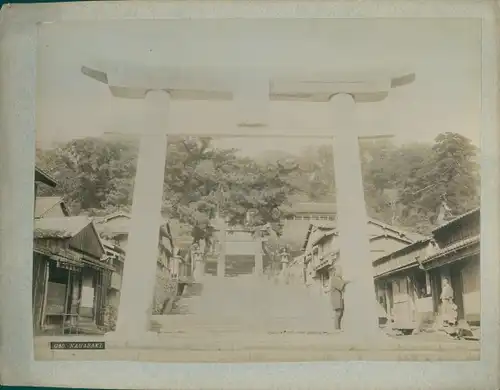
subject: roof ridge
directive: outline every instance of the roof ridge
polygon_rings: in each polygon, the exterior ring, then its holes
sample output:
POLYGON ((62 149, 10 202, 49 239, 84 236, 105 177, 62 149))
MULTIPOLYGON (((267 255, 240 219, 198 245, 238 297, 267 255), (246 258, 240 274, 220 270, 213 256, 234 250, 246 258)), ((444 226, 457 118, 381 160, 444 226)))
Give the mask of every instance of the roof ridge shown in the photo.
POLYGON ((383 225, 383 226, 398 232, 403 235, 414 241, 409 235, 413 235, 421 237, 419 239, 426 237, 427 236, 420 233, 413 232, 406 230, 406 228, 390 224, 382 221, 375 218, 369 218, 369 221, 383 225))
POLYGON ((85 216, 65 216, 61 217, 53 217, 39 218, 35 220, 34 227, 34 231, 40 230, 59 231, 63 231, 71 237, 78 233, 80 231, 87 226, 93 223, 92 219, 85 216))

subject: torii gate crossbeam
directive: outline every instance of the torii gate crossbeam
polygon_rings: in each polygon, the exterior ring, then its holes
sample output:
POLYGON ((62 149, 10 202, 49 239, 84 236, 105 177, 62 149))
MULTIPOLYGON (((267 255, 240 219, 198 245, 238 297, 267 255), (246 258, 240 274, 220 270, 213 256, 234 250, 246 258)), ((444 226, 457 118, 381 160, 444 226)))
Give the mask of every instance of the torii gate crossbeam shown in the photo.
POLYGON ((157 242, 157 232, 148 217, 159 215, 162 204, 162 190, 168 134, 201 135, 204 131, 185 129, 180 130, 170 129, 167 124, 168 106, 171 99, 231 100, 242 92, 238 87, 242 78, 256 79, 248 100, 263 99, 289 101, 330 102, 332 117, 332 129, 273 131, 265 127, 265 120, 258 118, 248 127, 229 127, 218 132, 217 136, 240 137, 318 137, 331 139, 334 152, 337 195, 337 217, 341 266, 345 278, 350 281, 346 291, 344 325, 358 341, 379 333, 377 311, 373 297, 374 293, 373 279, 359 149, 359 138, 386 136, 361 132, 356 123, 356 103, 381 101, 388 96, 390 89, 414 82, 414 73, 382 72, 332 74, 327 72, 316 73, 278 69, 257 70, 192 68, 188 69, 148 68, 138 65, 105 64, 98 68, 81 67, 84 74, 108 85, 113 96, 120 98, 137 99, 144 105, 142 113, 147 120, 148 130, 142 133, 138 164, 134 188, 132 214, 133 227, 130 232, 125 264, 121 300, 116 331, 125 339, 135 339, 148 332, 153 292, 157 242), (262 86, 260 91, 254 91, 256 85, 262 86))

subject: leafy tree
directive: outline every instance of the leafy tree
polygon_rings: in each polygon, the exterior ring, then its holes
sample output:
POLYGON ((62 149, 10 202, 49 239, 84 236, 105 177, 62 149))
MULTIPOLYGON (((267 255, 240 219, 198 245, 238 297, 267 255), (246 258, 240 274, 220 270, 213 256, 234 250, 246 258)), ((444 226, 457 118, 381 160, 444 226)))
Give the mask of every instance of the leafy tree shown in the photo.
MULTIPOLYGON (((174 137, 168 144, 165 177, 163 213, 192 227, 193 242, 209 241, 214 229, 211 225, 212 218, 218 213, 227 219, 231 225, 244 223, 248 210, 257 210, 248 228, 256 227, 269 223, 276 232, 280 233, 280 208, 296 188, 286 180, 298 169, 294 161, 275 162, 264 165, 247 158, 237 157, 237 150, 213 148, 210 138, 192 138, 174 137)), ((109 140, 98 138, 86 138, 72 141, 51 150, 37 150, 38 164, 52 173, 61 184, 55 190, 46 190, 42 195, 64 195, 73 212, 95 215, 130 208, 132 198, 137 156, 137 146, 135 142, 119 140, 109 140)))
MULTIPOLYGON (((251 231, 266 225, 270 227, 270 241, 278 243, 281 232, 281 220, 287 216, 286 207, 293 199, 332 202, 335 198, 335 183, 332 148, 327 145, 309 148, 297 156, 290 153, 268 154, 252 159, 238 156, 237 149, 216 149, 209 138, 171 137, 168 144, 165 174, 163 211, 169 217, 191 227, 191 236, 195 242, 204 241, 208 243, 213 232, 211 221, 216 215, 223 216, 231 225, 246 224, 251 231)), ((386 140, 361 141, 362 168, 367 209, 370 216, 420 232, 427 232, 433 226, 441 196, 446 194, 449 205, 456 215, 479 205, 479 166, 477 162, 478 149, 465 137, 454 133, 439 134, 433 145, 417 143, 397 146, 386 140)), ((101 214, 123 209, 130 210, 137 157, 137 142, 120 139, 85 138, 72 141, 49 150, 37 150, 37 164, 53 174, 60 184, 56 189, 41 188, 42 195, 63 195, 74 213, 101 214)))
POLYGON ((430 154, 420 167, 410 174, 405 184, 405 188, 402 197, 406 204, 411 204, 418 210, 421 215, 425 215, 432 224, 435 220, 442 196, 445 195, 449 206, 455 215, 459 215, 479 205, 479 166, 477 162, 478 148, 473 145, 470 140, 460 134, 452 133, 443 133, 436 138, 430 154))
POLYGON ((218 215, 226 219, 230 225, 242 225, 246 223, 250 229, 269 223, 276 232, 280 235, 280 208, 286 201, 289 195, 295 191, 295 187, 286 179, 296 171, 296 163, 290 161, 260 164, 251 159, 238 157, 234 149, 224 150, 213 148, 209 138, 197 139, 176 138, 169 144, 165 180, 165 212, 172 217, 193 226, 192 236, 195 242, 204 240, 208 243, 213 233, 211 219, 218 215), (249 210, 256 210, 251 221, 245 221, 249 210))
POLYGON ((57 195, 64 196, 72 211, 77 214, 83 210, 96 209, 117 208, 130 205, 131 200, 136 160, 136 146, 134 142, 120 140, 111 142, 101 138, 87 138, 74 140, 50 150, 37 150, 37 163, 43 168, 51 172, 60 185, 54 189, 43 189, 40 195, 57 195))
MULTIPOLYGON (((456 216, 479 205, 479 167, 477 163, 478 149, 464 136, 454 133, 443 133, 436 138, 434 144, 420 143, 413 143, 400 146, 396 146, 387 140, 363 140, 360 145, 365 196, 368 215, 388 223, 398 225, 417 232, 426 233, 433 228, 442 196, 446 195, 450 207, 456 216)), ((333 157, 331 149, 323 146, 318 148, 307 148, 302 155, 301 166, 304 174, 301 187, 308 195, 309 199, 320 201, 334 199, 334 184, 333 157)))

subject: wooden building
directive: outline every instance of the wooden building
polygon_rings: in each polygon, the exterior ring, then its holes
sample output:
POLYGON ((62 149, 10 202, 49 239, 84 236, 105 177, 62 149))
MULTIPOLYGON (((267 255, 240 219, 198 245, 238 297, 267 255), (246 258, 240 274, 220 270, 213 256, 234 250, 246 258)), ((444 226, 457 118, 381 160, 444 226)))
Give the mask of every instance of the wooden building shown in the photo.
POLYGON ((294 202, 291 206, 285 207, 286 221, 309 221, 309 223, 324 221, 334 221, 336 214, 336 204, 327 202, 294 202))
MULTIPOLYGON (((304 255, 304 266, 306 269, 306 283, 310 285, 314 284, 318 285, 322 288, 328 285, 329 279, 329 270, 334 263, 338 260, 339 252, 338 242, 336 239, 338 233, 334 222, 319 224, 310 224, 303 247, 304 255)), ((373 219, 368 220, 370 239, 370 247, 373 258, 366 260, 373 262, 379 258, 402 248, 422 238, 422 236, 417 234, 406 232, 394 227, 373 219)))
MULTIPOLYGON (((157 262, 156 281, 155 291, 153 299, 153 309, 154 313, 161 313, 163 309, 165 301, 176 294, 178 288, 177 281, 172 279, 172 271, 175 266, 173 259, 174 245, 169 223, 163 220, 158 226, 159 238, 157 262)), ((108 242, 108 252, 112 251, 109 245, 117 246, 123 253, 120 255, 125 261, 125 257, 131 221, 131 216, 125 212, 118 212, 113 214, 95 219, 96 228, 100 236, 108 242)), ((120 265, 116 270, 112 277, 112 285, 110 294, 112 303, 118 307, 120 298, 121 283, 123 275, 124 266, 120 265)))
POLYGON ((375 273, 375 283, 379 302, 386 307, 394 322, 392 327, 403 330, 421 329, 431 325, 439 317, 440 301, 443 279, 448 278, 454 291, 454 302, 457 306, 458 320, 464 320, 472 327, 480 325, 480 209, 476 208, 445 223, 433 230, 430 237, 420 240, 374 261, 375 273))
POLYGON ((432 323, 434 319, 434 310, 431 284, 435 283, 434 276, 422 270, 421 262, 428 254, 431 243, 431 238, 424 238, 377 259, 373 262, 375 285, 377 299, 392 321, 391 327, 405 331, 411 331, 432 323))
POLYGON ((98 327, 103 325, 103 312, 106 302, 106 290, 112 268, 106 261, 104 248, 91 219, 84 217, 64 217, 35 218, 34 227, 33 286, 33 317, 35 334, 47 331, 64 332, 71 331, 80 332, 99 332, 98 327))
POLYGON ((434 287, 434 306, 437 307, 442 288, 441 283, 444 278, 448 279, 454 291, 454 301, 458 308, 458 320, 464 320, 472 326, 480 326, 480 208, 476 208, 445 223, 438 227, 432 232, 434 244, 432 253, 423 260, 422 265, 425 270, 436 275, 434 287))
POLYGON ((118 308, 121 287, 124 267, 125 253, 123 249, 109 241, 102 240, 105 250, 106 255, 109 263, 113 268, 107 293, 107 304, 112 306, 118 308))

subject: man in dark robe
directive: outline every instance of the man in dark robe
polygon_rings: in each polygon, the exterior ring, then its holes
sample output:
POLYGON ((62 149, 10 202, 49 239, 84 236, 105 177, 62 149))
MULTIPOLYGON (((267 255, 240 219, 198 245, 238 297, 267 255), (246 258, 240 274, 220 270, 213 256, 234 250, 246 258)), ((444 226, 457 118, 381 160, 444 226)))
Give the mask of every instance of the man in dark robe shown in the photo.
POLYGON ((334 312, 335 329, 340 331, 342 323, 342 319, 344 312, 344 294, 346 283, 343 279, 340 273, 340 269, 333 268, 331 273, 330 280, 330 285, 328 291, 330 298, 330 303, 332 308, 334 312))

